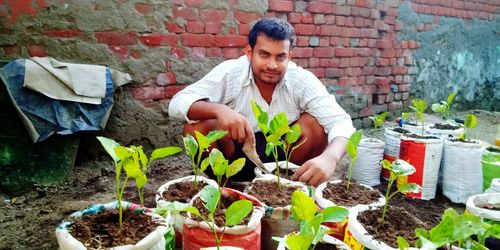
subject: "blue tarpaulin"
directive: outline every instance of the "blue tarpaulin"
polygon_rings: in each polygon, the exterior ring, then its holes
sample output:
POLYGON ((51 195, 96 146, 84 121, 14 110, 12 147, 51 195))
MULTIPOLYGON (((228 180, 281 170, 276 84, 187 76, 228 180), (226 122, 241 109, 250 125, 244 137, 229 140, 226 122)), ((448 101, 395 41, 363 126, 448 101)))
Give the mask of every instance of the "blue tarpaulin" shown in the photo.
POLYGON ((114 86, 110 69, 106 67, 106 93, 100 104, 92 104, 58 100, 50 98, 38 92, 23 87, 25 77, 26 59, 19 59, 10 62, 0 69, 0 76, 7 89, 9 95, 14 105, 18 111, 34 143, 35 142, 40 142, 55 134, 67 135, 80 131, 95 131, 104 129, 106 123, 111 109, 113 105, 114 86))

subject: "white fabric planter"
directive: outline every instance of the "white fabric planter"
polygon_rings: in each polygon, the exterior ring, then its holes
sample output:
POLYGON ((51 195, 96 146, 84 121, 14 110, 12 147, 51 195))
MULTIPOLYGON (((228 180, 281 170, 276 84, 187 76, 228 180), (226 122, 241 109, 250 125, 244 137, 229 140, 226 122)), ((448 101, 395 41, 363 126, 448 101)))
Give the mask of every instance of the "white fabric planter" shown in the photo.
MULTIPOLYGON (((323 191, 326 187, 328 183, 335 184, 343 182, 342 180, 334 180, 336 181, 331 181, 320 184, 316 189, 313 194, 313 198, 321 209, 323 209, 330 206, 338 206, 338 204, 336 204, 329 200, 323 197, 323 191)), ((385 197, 381 194, 380 193, 380 198, 376 201, 370 204, 361 204, 354 206, 350 207, 346 207, 350 210, 348 211, 355 210, 364 209, 368 207, 380 207, 384 206, 385 202, 385 197)), ((373 188, 367 185, 361 184, 359 184, 371 190, 375 190, 373 188)))
POLYGON ((496 178, 492 179, 492 180, 489 188, 485 190, 485 193, 500 193, 500 178, 496 178))
POLYGON ((408 162, 415 167, 416 172, 406 178, 406 182, 419 184, 422 188, 421 192, 417 193, 407 193, 406 195, 410 197, 426 200, 433 199, 435 196, 437 186, 439 170, 441 162, 443 143, 440 138, 430 139, 424 139, 402 136, 401 141, 400 155, 399 158, 408 162))
POLYGON ((484 147, 478 143, 467 143, 456 141, 445 140, 443 158, 443 194, 453 202, 458 203, 466 203, 468 198, 471 196, 482 193, 482 184, 483 180, 482 173, 482 167, 481 160, 484 147))
POLYGON ((380 179, 381 167, 380 163, 383 158, 384 150, 384 142, 378 139, 372 138, 363 138, 357 148, 357 157, 354 166, 353 165, 352 179, 369 186, 374 186, 380 184, 380 179))
POLYGON ((459 128, 451 130, 441 129, 431 128, 436 124, 431 124, 433 125, 427 125, 425 129, 426 129, 428 135, 433 136, 434 136, 444 139, 442 140, 447 139, 451 137, 453 138, 457 138, 457 136, 464 133, 464 129, 463 128, 459 128))
MULTIPOLYGON (((352 250, 344 242, 337 239, 333 237, 328 235, 324 235, 321 239, 321 241, 319 242, 326 244, 334 246, 338 250, 352 250)), ((277 248, 277 250, 286 250, 286 241, 287 237, 285 236, 281 242, 279 242, 279 244, 277 248)))
MULTIPOLYGON (((132 212, 131 210, 139 209, 144 211, 144 213, 152 217, 154 221, 158 222, 159 224, 156 229, 134 245, 127 245, 114 247, 111 249, 120 250, 161 250, 165 249, 166 242, 164 236, 169 230, 168 224, 170 219, 170 214, 165 218, 153 213, 150 209, 128 202, 122 201, 123 213, 132 212)), ((83 250, 87 249, 84 245, 70 234, 68 229, 73 223, 65 221, 59 225, 55 231, 60 250, 83 250)), ((72 217, 83 217, 87 215, 100 213, 107 210, 113 210, 118 209, 118 201, 101 204, 96 204, 84 210, 76 212, 70 215, 72 217)))
MULTIPOLYGON (((274 162, 267 162, 269 163, 264 163, 265 168, 269 171, 272 172, 276 169, 276 163, 274 162)), ((254 171, 257 178, 261 178, 269 175, 270 174, 265 174, 263 171, 256 167, 255 169, 254 167, 254 171)), ((286 169, 286 162, 284 161, 280 161, 279 160, 278 165, 280 169, 280 174, 285 173, 286 169)), ((288 169, 294 171, 301 167, 291 162, 289 162, 288 165, 288 169)), ((292 176, 291 174, 290 177, 292 176)))
MULTIPOLYGON (((383 159, 385 159, 391 162, 392 162, 398 158, 399 158, 400 154, 400 146, 402 133, 397 132, 392 129, 395 129, 399 127, 394 127, 396 128, 386 128, 384 131, 384 139, 385 137, 384 150, 383 159)), ((389 171, 385 169, 381 169, 383 178, 388 181, 390 175, 389 171)))

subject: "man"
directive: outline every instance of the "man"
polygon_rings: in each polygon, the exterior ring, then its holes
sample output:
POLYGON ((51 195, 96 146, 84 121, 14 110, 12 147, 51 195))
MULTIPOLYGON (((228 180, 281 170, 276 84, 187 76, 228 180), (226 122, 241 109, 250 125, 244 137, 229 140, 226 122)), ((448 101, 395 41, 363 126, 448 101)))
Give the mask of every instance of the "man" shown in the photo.
MULTIPOLYGON (((194 134, 196 130, 204 134, 214 130, 227 130, 228 134, 217 142, 217 146, 230 161, 244 156, 241 148, 246 139, 257 146, 257 151, 264 163, 275 159, 265 156, 265 138, 259 129, 251 107, 251 100, 253 100, 269 113, 269 119, 284 111, 290 121, 301 126, 301 136, 297 144, 304 142, 292 155, 291 162, 301 166, 291 178, 315 186, 326 181, 333 175, 336 166, 345 152, 348 137, 355 131, 350 117, 337 103, 334 96, 329 94, 317 77, 290 61, 292 57, 292 48, 295 37, 293 27, 288 23, 276 18, 268 18, 258 21, 252 28, 249 35, 249 44, 245 49, 245 55, 237 59, 229 60, 220 64, 200 80, 179 92, 170 102, 169 116, 187 120, 184 133, 194 134)), ((254 177, 252 164, 248 159, 245 168, 233 178, 239 180, 249 180, 254 177)))

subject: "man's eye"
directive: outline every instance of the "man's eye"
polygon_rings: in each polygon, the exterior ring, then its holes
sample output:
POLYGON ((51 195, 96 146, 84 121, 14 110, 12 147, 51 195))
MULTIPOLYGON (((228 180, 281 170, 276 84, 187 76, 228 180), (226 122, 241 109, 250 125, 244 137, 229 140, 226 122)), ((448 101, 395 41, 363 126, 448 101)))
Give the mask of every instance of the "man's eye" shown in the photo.
POLYGON ((268 57, 269 54, 264 52, 260 52, 259 55, 262 57, 268 57))
POLYGON ((283 61, 287 58, 286 55, 280 55, 276 58, 280 61, 283 61))

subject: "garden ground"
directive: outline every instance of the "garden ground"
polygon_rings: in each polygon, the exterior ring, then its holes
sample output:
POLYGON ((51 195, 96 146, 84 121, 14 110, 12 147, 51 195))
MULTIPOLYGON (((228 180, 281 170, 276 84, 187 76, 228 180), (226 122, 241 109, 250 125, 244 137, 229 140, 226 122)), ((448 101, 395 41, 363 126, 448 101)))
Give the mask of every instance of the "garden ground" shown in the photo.
MULTIPOLYGON (((57 243, 54 232, 57 225, 70 214, 75 211, 88 207, 92 204, 108 202, 114 199, 114 170, 111 160, 107 161, 87 161, 75 167, 72 174, 63 184, 55 186, 37 186, 31 190, 20 193, 0 193, 0 250, 7 249, 57 249, 57 243)), ((151 167, 148 177, 148 183, 145 188, 146 206, 155 207, 154 195, 157 189, 167 181, 191 174, 189 159, 184 155, 179 155, 158 162, 151 167)), ((453 207, 460 211, 464 209, 464 205, 451 203, 438 189, 436 198, 430 201, 414 200, 401 196, 390 201, 392 205, 405 207, 421 219, 434 224, 438 222, 442 211, 448 207, 453 207)), ((478 125, 471 133, 471 138, 476 138, 494 144, 496 128, 500 121, 500 112, 470 111, 475 113, 478 119, 478 125)), ((383 140, 383 129, 365 129, 364 134, 369 137, 375 137, 383 140)), ((336 176, 340 178, 349 162, 348 157, 344 157, 336 172, 336 176)), ((138 202, 134 187, 130 186, 130 192, 126 192, 125 199, 134 202, 138 202)), ((431 115, 426 115, 426 121, 433 122, 439 121, 438 117, 431 115)), ((394 122, 385 122, 384 127, 394 126, 394 122)), ((465 112, 461 112, 456 116, 464 117, 465 112)), ((385 187, 379 186, 379 190, 383 191, 385 187)))

